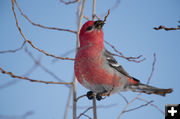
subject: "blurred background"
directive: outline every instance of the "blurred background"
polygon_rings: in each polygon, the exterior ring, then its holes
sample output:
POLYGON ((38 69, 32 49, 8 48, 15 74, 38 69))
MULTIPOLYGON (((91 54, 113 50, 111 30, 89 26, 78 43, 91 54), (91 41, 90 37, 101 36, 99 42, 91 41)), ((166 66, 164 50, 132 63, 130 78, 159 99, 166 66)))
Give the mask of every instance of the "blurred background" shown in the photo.
MULTIPOLYGON (((154 95, 141 95, 142 98, 148 101, 154 100, 152 104, 157 105, 163 112, 166 104, 178 104, 180 100, 180 96, 178 92, 180 92, 180 82, 179 78, 180 70, 180 30, 173 31, 155 30, 152 28, 162 25, 169 27, 177 27, 180 17, 180 0, 103 0, 96 0, 96 15, 103 19, 109 8, 112 9, 104 27, 104 39, 113 45, 126 56, 137 56, 142 55, 147 59, 140 63, 130 62, 122 58, 116 57, 117 61, 126 69, 129 74, 138 79, 145 84, 151 72, 153 60, 153 53, 156 53, 156 60, 155 69, 150 84, 161 88, 173 88, 174 92, 163 97, 154 95)), ((62 85, 56 85, 36 83, 18 79, 14 79, 7 75, 0 73, 0 119, 60 119, 64 118, 64 114, 69 93, 69 87, 62 85)), ((74 73, 74 61, 66 60, 57 60, 51 57, 46 56, 34 49, 27 43, 22 49, 14 53, 0 53, 0 67, 17 75, 22 76, 26 76, 33 79, 48 81, 57 81, 57 78, 66 82, 72 81, 74 73), (53 72, 57 77, 53 77, 49 72, 53 72), (24 50, 27 48, 28 52, 24 50), (35 63, 35 61, 40 63, 35 63)), ((58 0, 22 0, 17 0, 22 10, 33 22, 48 26, 77 30, 77 13, 78 3, 66 5, 58 0)), ((27 39, 32 41, 35 46, 57 56, 65 56, 75 58, 76 38, 76 34, 68 32, 44 29, 39 27, 34 26, 27 21, 20 13, 16 6, 15 9, 20 26, 27 39)), ((21 47, 24 41, 17 28, 12 9, 12 5, 10 0, 0 0, 0 51, 12 50, 21 47)), ((123 98, 119 94, 114 94, 101 101, 97 101, 97 114, 99 119, 116 119, 126 104, 123 98)), ((149 105, 139 109, 125 113, 121 118, 129 118, 163 119, 164 115, 156 108, 149 105)), ((77 101, 78 109, 77 116, 93 104, 85 97, 77 101)), ((92 0, 87 0, 85 6, 84 15, 91 19, 92 15, 92 0)), ((77 96, 81 96, 88 91, 78 83, 77 88, 77 96)), ((129 101, 139 93, 129 92, 121 92, 129 101)), ((135 102, 130 105, 128 109, 136 107, 146 103, 137 99, 135 102)), ((68 115, 68 119, 72 119, 72 100, 71 107, 68 115)), ((104 44, 109 51, 114 52, 110 46, 104 44)), ((92 110, 89 110, 86 114, 92 117, 92 110)), ((88 118, 82 115, 81 119, 88 118)), ((87 20, 83 19, 84 24, 87 20)))

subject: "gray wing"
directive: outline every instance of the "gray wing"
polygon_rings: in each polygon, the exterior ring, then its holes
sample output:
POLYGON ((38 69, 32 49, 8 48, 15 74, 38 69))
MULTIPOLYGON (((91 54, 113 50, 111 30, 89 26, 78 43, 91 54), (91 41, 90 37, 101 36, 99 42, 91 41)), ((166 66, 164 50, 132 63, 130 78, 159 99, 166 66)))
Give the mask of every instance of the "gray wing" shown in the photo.
POLYGON ((108 50, 104 49, 104 55, 110 67, 111 67, 115 69, 119 72, 128 77, 132 78, 137 81, 139 82, 140 81, 135 78, 130 76, 120 64, 118 64, 118 63, 113 56, 112 53, 111 54, 108 50))

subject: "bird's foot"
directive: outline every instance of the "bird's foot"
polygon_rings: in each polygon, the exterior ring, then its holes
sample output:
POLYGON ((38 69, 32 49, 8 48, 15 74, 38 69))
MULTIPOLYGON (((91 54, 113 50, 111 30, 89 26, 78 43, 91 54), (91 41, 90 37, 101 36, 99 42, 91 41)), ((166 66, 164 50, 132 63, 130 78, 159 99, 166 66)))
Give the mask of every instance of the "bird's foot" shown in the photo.
POLYGON ((88 94, 86 95, 89 100, 92 100, 93 98, 93 93, 94 92, 90 91, 86 93, 88 94))
POLYGON ((97 93, 96 95, 96 99, 99 101, 106 98, 106 96, 102 96, 105 94, 103 93, 97 93))

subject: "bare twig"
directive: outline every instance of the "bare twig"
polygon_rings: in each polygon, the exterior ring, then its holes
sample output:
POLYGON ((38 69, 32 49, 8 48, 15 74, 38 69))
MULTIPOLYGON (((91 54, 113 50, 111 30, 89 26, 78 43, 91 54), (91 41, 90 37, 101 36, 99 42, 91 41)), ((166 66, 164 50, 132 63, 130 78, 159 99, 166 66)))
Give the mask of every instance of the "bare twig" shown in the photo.
MULTIPOLYGON (((167 31, 174 30, 180 30, 180 25, 177 26, 177 28, 169 28, 165 26, 161 25, 158 27, 154 27, 155 30, 159 30, 163 29, 167 31)), ((180 21, 178 21, 179 22, 180 24, 180 21)))
MULTIPOLYGON (((113 6, 109 9, 111 12, 117 8, 118 8, 119 4, 120 4, 121 0, 116 0, 116 1, 113 6)), ((105 13, 98 15, 98 16, 102 18, 107 15, 106 11, 105 13)))
POLYGON ((22 49, 24 46, 26 42, 25 40, 20 47, 12 50, 0 51, 0 53, 14 53, 22 49))
POLYGON ((89 21, 90 19, 86 16, 84 16, 82 17, 89 21))
POLYGON ((75 3, 79 1, 80 0, 76 0, 68 1, 69 2, 62 0, 59 1, 67 5, 75 3))
POLYGON ((96 0, 93 0, 93 4, 92 13, 92 20, 94 21, 96 16, 96 12, 95 14, 96 10, 96 0))
MULTIPOLYGON (((164 115, 165 115, 164 111, 160 109, 157 105, 153 104, 150 104, 150 106, 152 106, 162 113, 164 115)), ((144 102, 148 102, 148 101, 139 97, 136 99, 143 101, 144 102)))
MULTIPOLYGON (((13 80, 8 82, 8 83, 5 84, 0 86, 0 89, 3 89, 8 87, 20 81, 21 80, 16 79, 18 80, 13 80)), ((35 72, 35 70, 37 67, 37 65, 35 64, 22 76, 24 77, 29 76, 34 70, 35 72)))
MULTIPOLYGON (((34 63, 44 70, 46 73, 50 74, 53 78, 57 80, 57 81, 64 82, 64 81, 57 76, 52 72, 48 70, 45 66, 42 65, 40 61, 35 59, 33 55, 30 51, 29 52, 26 46, 25 48, 25 52, 29 55, 27 56, 31 56, 30 57, 34 62, 34 63)), ((70 86, 65 85, 68 87, 70 86)))
POLYGON ((139 63, 145 60, 146 59, 141 57, 144 57, 141 55, 140 55, 136 57, 128 57, 124 56, 121 52, 116 49, 115 46, 114 46, 108 42, 104 40, 104 42, 110 46, 116 53, 119 53, 117 54, 111 53, 112 55, 120 57, 125 59, 129 61, 139 63), (139 59, 141 58, 142 58, 143 59, 139 59))
POLYGON ((76 102, 80 99, 87 96, 86 95, 85 93, 84 95, 82 95, 76 98, 76 102))
POLYGON ((30 44, 33 48, 46 55, 46 56, 50 56, 58 59, 65 60, 75 60, 73 58, 63 57, 59 57, 52 54, 50 54, 45 51, 40 49, 34 45, 31 41, 26 38, 22 32, 22 31, 18 23, 17 17, 14 9, 14 0, 12 0, 12 8, 14 16, 16 21, 16 25, 20 33, 24 40, 30 44))
POLYGON ((31 82, 37 82, 47 84, 61 84, 72 85, 72 82, 61 82, 47 81, 37 80, 31 79, 27 77, 18 76, 13 74, 12 72, 8 72, 3 69, 0 67, 0 71, 4 74, 7 74, 13 78, 16 78, 30 81, 31 82))
MULTIPOLYGON (((78 25, 77 32, 78 30, 76 37, 77 41, 76 42, 76 52, 77 52, 79 45, 79 34, 82 22, 83 17, 84 15, 83 14, 85 6, 85 4, 86 0, 83 0, 81 9, 79 9, 81 3, 80 2, 79 0, 78 13, 77 11, 78 15, 77 13, 78 17, 78 25)), ((77 119, 76 118, 77 109, 76 111, 77 108, 76 98, 77 92, 77 80, 75 76, 74 75, 73 86, 73 119, 77 119)))
POLYGON ((118 117, 118 119, 120 119, 122 115, 123 115, 125 110, 129 107, 129 105, 135 101, 141 94, 140 92, 138 95, 129 102, 128 101, 128 105, 127 103, 126 105, 123 109, 123 110, 118 117))
POLYGON ((153 56, 154 56, 154 60, 153 60, 151 73, 148 79, 146 84, 149 84, 151 79, 154 72, 156 60, 156 53, 154 53, 153 56))
MULTIPOLYGON (((127 109, 131 103, 132 103, 140 97, 142 93, 138 93, 140 94, 137 94, 135 98, 134 98, 126 104, 126 105, 123 109, 123 110, 118 117, 118 119, 122 118, 121 117, 127 109)), ((148 85, 152 77, 154 70, 154 68, 156 60, 156 55, 154 52, 154 58, 152 66, 152 69, 149 77, 147 81, 147 83, 148 85)))
POLYGON ((115 10, 119 5, 121 1, 122 0, 116 0, 115 4, 110 8, 111 11, 115 10))
POLYGON ((74 87, 70 87, 68 96, 66 106, 64 115, 64 119, 68 119, 68 114, 70 107, 71 100, 73 89, 72 88, 74 87))
MULTIPOLYGON (((117 106, 117 103, 112 103, 114 104, 104 105, 97 105, 97 108, 102 109, 108 109, 112 107, 117 106)), ((77 106, 78 109, 84 109, 90 107, 88 106, 77 106)), ((71 107, 72 109, 72 106, 71 107)))
POLYGON ((108 17, 110 13, 110 9, 109 9, 107 14, 104 18, 103 22, 105 23, 107 18, 108 17))
POLYGON ((93 119, 91 117, 85 114, 82 115, 88 118, 89 119, 93 119))
POLYGON ((86 110, 79 114, 80 115, 76 118, 78 119, 87 112, 94 107, 90 107, 86 109, 86 110))
POLYGON ((54 30, 61 31, 71 32, 72 33, 77 34, 77 32, 69 29, 66 29, 54 27, 44 26, 45 25, 38 24, 32 21, 27 15, 23 13, 21 9, 19 4, 18 4, 16 0, 14 0, 15 3, 22 16, 32 24, 32 25, 40 27, 46 29, 54 30))
POLYGON ((137 109, 141 108, 148 105, 152 103, 154 101, 150 101, 145 104, 143 104, 137 107, 131 109, 125 110, 124 109, 123 113, 133 111, 137 109))
POLYGON ((128 101, 126 97, 120 93, 118 93, 124 100, 128 105, 128 101))
MULTIPOLYGON (((75 48, 74 48, 70 50, 65 52, 66 53, 64 53, 58 56, 62 57, 65 57, 72 53, 73 52, 75 52, 75 48)), ((53 60, 52 58, 52 63, 54 63, 60 60, 56 59, 55 57, 53 60)))
POLYGON ((3 119, 25 119, 34 114, 34 112, 33 111, 29 111, 29 112, 24 113, 26 114, 20 115, 11 115, 13 116, 0 115, 0 118, 3 119))

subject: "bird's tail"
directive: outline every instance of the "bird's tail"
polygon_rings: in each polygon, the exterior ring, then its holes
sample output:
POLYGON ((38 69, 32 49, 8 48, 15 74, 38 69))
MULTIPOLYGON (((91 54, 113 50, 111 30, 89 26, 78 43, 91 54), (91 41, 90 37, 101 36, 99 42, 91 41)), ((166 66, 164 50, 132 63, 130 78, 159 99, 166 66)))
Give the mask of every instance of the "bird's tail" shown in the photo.
POLYGON ((144 84, 138 83, 139 84, 134 84, 129 86, 129 87, 132 91, 145 93, 148 94, 154 94, 164 96, 168 93, 170 93, 174 90, 170 88, 168 89, 166 89, 158 88, 144 84))

